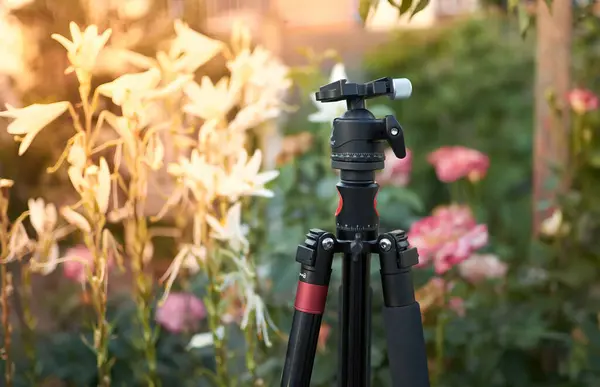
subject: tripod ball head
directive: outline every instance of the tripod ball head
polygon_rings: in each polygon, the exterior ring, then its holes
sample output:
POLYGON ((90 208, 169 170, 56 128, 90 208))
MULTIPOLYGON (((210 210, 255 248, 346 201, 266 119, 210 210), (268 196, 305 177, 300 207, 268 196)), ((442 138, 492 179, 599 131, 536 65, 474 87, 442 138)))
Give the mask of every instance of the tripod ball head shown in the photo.
POLYGON ((332 168, 344 171, 374 171, 384 168, 384 143, 388 142, 396 157, 403 159, 406 155, 406 151, 403 132, 402 128, 394 116, 390 115, 378 120, 366 107, 365 100, 382 96, 386 96, 393 100, 409 98, 412 93, 412 84, 408 79, 404 78, 395 79, 387 77, 364 83, 352 83, 344 79, 333 82, 321 87, 316 94, 316 100, 324 103, 346 101, 348 111, 333 121, 333 128, 330 140, 332 168))

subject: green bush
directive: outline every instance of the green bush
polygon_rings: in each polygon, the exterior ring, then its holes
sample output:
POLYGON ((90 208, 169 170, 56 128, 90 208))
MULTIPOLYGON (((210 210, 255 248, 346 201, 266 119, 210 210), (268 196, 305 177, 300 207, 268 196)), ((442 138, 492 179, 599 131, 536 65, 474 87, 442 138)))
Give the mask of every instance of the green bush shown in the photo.
POLYGON ((413 174, 410 187, 421 197, 428 208, 448 201, 449 193, 435 177, 432 167, 426 161, 427 154, 440 146, 463 145, 480 150, 490 157, 491 165, 487 177, 477 193, 480 206, 486 210, 480 214, 488 224, 495 243, 495 250, 501 248, 517 249, 516 257, 525 254, 529 240, 533 112, 533 46, 529 40, 523 42, 515 26, 495 17, 465 21, 457 25, 443 26, 432 30, 400 32, 386 44, 369 53, 364 66, 370 78, 389 76, 409 78, 413 85, 413 95, 409 100, 390 103, 404 129, 407 146, 413 150, 413 174))

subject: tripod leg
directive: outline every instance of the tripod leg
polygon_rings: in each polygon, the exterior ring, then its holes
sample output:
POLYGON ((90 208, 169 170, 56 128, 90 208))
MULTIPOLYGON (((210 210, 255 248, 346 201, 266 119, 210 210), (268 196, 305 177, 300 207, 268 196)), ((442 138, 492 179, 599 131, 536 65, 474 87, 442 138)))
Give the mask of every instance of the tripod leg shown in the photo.
POLYGON ((418 256, 416 248, 410 248, 405 232, 400 230, 380 235, 378 242, 381 267, 381 273, 384 302, 383 315, 387 339, 388 353, 393 387, 430 387, 427 360, 420 307, 415 298, 411 272, 411 267, 418 262, 418 256))
POLYGON ((314 229, 308 233, 304 244, 299 246, 296 255, 296 260, 302 264, 295 302, 295 308, 282 377, 281 387, 309 387, 319 333, 327 295, 336 240, 333 234, 320 230, 314 229))

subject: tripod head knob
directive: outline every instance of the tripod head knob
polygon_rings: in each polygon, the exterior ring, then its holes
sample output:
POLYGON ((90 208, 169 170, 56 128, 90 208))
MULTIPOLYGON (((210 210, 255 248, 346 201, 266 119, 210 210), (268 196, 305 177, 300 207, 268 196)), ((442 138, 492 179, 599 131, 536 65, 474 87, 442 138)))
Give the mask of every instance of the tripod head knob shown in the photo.
POLYGON ((412 92, 412 83, 406 78, 395 79, 387 77, 364 83, 353 83, 343 79, 322 86, 316 94, 316 100, 324 103, 346 101, 348 111, 333 121, 333 129, 330 142, 332 150, 331 159, 333 168, 350 171, 372 171, 384 168, 384 141, 390 145, 396 157, 403 159, 406 155, 406 151, 403 130, 394 116, 388 115, 382 119, 378 119, 366 109, 365 100, 381 96, 386 96, 393 100, 409 98, 412 92))

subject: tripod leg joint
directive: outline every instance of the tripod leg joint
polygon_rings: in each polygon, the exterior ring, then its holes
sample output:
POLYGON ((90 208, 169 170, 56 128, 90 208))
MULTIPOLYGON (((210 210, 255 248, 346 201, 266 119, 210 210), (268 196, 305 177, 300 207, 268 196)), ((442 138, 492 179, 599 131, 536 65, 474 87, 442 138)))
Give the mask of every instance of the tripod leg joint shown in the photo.
POLYGON ((402 230, 395 230, 379 236, 377 244, 379 250, 382 284, 384 298, 384 302, 387 307, 398 307, 413 304, 415 300, 411 271, 411 267, 418 263, 418 256, 417 249, 409 244, 407 238, 407 234, 402 230))
POLYGON ((382 267, 381 268, 383 273, 388 274, 392 274, 407 270, 418 263, 418 253, 416 247, 411 247, 407 239, 407 234, 402 230, 395 230, 379 236, 377 245, 379 249, 379 253, 382 267))
POLYGON ((302 264, 300 272, 295 304, 295 309, 306 313, 315 314, 322 314, 324 310, 326 301, 331 273, 332 261, 336 249, 337 239, 332 233, 317 229, 311 229, 307 235, 304 244, 298 246, 296 257, 296 261, 302 264))

